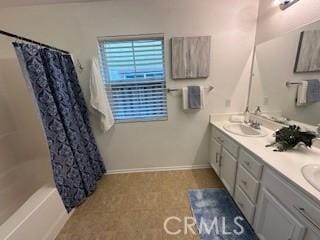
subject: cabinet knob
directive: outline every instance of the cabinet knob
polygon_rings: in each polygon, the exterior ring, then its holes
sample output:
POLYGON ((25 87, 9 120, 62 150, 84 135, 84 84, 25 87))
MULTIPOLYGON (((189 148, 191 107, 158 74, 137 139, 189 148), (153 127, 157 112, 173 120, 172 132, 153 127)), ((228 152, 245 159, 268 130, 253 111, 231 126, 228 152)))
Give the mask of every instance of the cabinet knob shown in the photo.
POLYGON ((247 182, 245 180, 241 180, 242 184, 246 186, 247 186, 247 182))
POLYGON ((293 206, 300 215, 308 221, 306 222, 308 222, 318 231, 320 231, 320 226, 313 218, 309 216, 305 210, 305 208, 301 207, 293 206))
POLYGON ((250 166, 250 162, 249 161, 245 161, 245 163, 249 168, 250 166))
POLYGON ((216 138, 222 143, 225 141, 220 137, 216 138))

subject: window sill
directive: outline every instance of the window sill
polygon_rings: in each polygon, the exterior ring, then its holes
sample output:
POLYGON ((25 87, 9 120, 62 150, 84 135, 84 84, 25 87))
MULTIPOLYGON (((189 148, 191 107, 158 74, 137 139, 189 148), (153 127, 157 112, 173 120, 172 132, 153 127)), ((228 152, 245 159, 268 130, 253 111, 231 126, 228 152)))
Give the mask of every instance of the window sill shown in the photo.
POLYGON ((155 122, 164 121, 168 121, 168 117, 166 116, 167 117, 160 118, 156 118, 140 119, 136 119, 120 120, 115 120, 115 124, 131 123, 146 122, 155 122))

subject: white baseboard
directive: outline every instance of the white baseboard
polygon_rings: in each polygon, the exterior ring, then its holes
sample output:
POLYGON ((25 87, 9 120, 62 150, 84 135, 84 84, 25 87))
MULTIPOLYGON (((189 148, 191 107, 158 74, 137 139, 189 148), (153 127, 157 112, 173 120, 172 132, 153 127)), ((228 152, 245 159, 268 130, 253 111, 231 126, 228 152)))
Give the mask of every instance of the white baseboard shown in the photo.
POLYGON ((203 164, 199 165, 191 165, 181 166, 163 167, 159 167, 141 168, 126 169, 112 170, 107 170, 106 176, 107 175, 117 174, 130 173, 149 172, 168 171, 190 170, 195 169, 202 169, 211 168, 209 164, 203 164))

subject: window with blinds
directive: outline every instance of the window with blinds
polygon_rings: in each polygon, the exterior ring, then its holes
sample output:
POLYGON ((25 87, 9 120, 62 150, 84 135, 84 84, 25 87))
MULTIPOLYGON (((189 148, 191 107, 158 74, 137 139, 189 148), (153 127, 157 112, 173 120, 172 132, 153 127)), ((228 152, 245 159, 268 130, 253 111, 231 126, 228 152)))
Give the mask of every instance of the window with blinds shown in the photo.
POLYGON ((164 40, 163 36, 144 36, 142 37, 106 38, 99 40, 99 44, 100 50, 103 74, 114 117, 117 122, 143 121, 162 120, 167 120, 167 109, 166 86, 165 75, 164 52, 164 40))

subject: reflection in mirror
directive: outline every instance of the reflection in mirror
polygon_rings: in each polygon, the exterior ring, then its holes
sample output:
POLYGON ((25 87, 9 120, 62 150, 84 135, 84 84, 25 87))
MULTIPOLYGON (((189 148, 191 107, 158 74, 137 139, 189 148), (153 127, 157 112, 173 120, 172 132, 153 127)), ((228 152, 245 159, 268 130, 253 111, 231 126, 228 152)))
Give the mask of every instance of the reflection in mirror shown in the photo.
MULTIPOLYGON (((302 28, 286 34, 282 36, 260 44, 256 46, 256 51, 253 69, 249 108, 253 113, 257 106, 261 106, 262 116, 288 124, 296 124, 310 126, 308 125, 317 126, 320 122, 320 31, 320 21, 319 21, 302 28)), ((316 130, 316 127, 310 127, 310 130, 316 130)))

